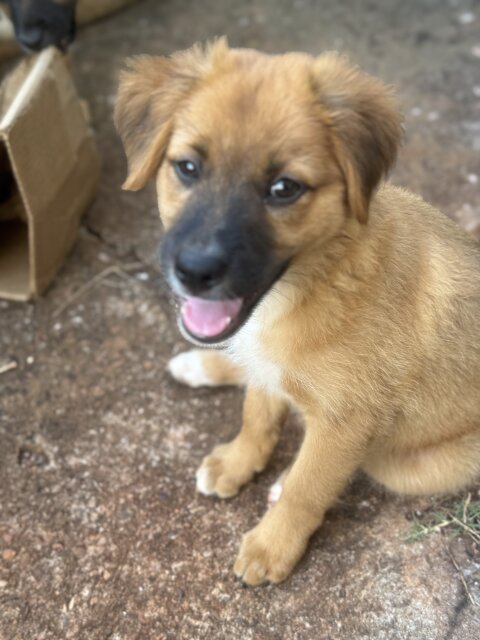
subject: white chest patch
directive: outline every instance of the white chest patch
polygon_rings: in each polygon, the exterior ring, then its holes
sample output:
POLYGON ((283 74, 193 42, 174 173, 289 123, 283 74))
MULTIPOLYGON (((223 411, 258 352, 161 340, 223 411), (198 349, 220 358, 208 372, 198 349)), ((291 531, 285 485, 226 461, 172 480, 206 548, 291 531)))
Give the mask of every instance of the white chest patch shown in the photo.
POLYGON ((281 369, 280 365, 270 358, 265 355, 260 336, 260 321, 253 316, 244 326, 230 341, 228 345, 227 350, 233 361, 243 368, 246 372, 248 384, 265 389, 267 392, 278 395, 283 395, 283 391, 281 385, 281 369))

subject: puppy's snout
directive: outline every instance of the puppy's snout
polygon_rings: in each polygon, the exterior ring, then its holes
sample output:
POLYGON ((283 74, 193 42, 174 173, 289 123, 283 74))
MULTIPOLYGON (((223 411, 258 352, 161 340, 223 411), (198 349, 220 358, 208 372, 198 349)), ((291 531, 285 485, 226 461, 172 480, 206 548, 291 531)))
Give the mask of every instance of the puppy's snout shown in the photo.
POLYGON ((204 248, 200 247, 189 247, 181 250, 177 255, 174 264, 175 275, 185 288, 191 293, 195 295, 200 295, 209 291, 222 282, 227 272, 228 264, 226 256, 219 248, 215 247, 204 248))
POLYGON ((32 0, 26 1, 10 0, 9 6, 17 40, 24 50, 28 52, 37 52, 49 46, 53 45, 64 51, 73 40, 75 35, 75 20, 76 0, 32 0))
POLYGON ((22 47, 29 52, 37 52, 49 46, 53 45, 65 52, 73 40, 73 31, 67 34, 52 32, 49 29, 48 25, 39 24, 34 26, 26 26, 19 29, 17 33, 17 38, 22 47))

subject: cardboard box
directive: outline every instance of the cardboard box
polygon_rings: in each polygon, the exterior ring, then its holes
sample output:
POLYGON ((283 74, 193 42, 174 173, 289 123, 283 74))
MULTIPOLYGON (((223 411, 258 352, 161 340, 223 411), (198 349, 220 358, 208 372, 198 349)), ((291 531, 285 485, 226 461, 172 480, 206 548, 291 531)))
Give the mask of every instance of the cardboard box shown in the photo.
POLYGON ((27 300, 41 294, 54 277, 76 237, 80 217, 94 196, 100 172, 99 156, 82 107, 63 56, 55 48, 49 48, 37 55, 23 60, 3 82, 0 88, 0 297, 16 300, 27 300))

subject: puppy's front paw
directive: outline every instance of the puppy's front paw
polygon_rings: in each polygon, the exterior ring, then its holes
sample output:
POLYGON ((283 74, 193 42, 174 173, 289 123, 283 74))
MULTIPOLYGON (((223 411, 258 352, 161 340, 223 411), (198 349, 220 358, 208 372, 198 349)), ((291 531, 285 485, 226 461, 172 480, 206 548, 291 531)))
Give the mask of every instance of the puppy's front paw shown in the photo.
POLYGON ((250 448, 242 442, 240 437, 231 442, 215 447, 211 454, 203 459, 202 463, 196 473, 196 486, 198 491, 205 495, 216 495, 221 498, 227 498, 235 496, 241 487, 250 480, 256 471, 262 470, 263 464, 250 448))
POLYGON ((203 361, 203 352, 197 349, 193 349, 188 351, 181 353, 174 357, 168 362, 167 369, 174 379, 181 383, 191 387, 211 386, 217 383, 210 377, 205 369, 203 361))
POLYGON ((243 538, 238 556, 234 565, 234 571, 237 577, 247 584, 253 586, 259 585, 265 582, 279 583, 287 578, 303 554, 308 540, 298 533, 295 528, 289 529, 276 522, 267 518, 274 510, 272 509, 256 527, 246 534, 243 538))

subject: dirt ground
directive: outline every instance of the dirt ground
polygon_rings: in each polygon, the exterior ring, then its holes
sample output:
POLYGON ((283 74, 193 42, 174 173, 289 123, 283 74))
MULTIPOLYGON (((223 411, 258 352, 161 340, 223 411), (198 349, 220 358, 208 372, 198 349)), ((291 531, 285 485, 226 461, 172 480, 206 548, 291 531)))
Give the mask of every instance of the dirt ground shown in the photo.
POLYGON ((406 139, 393 180, 418 192, 480 237, 480 3, 466 0, 369 0, 354 2, 344 0, 217 0, 150 0, 82 31, 72 55, 79 91, 89 100, 104 165, 98 196, 85 217, 75 248, 46 296, 34 304, 0 303, 0 361, 17 365, 0 376, 0 640, 157 640, 162 639, 479 640, 480 612, 470 599, 480 600, 480 559, 469 538, 435 534, 415 543, 404 542, 412 514, 428 507, 430 501, 395 497, 358 476, 313 539, 306 556, 292 577, 280 585, 247 590, 233 577, 232 566, 241 535, 256 523, 265 509, 267 489, 292 456, 302 435, 293 417, 268 469, 234 499, 224 502, 195 494, 194 471, 212 445, 230 438, 240 425, 241 391, 190 390, 177 385, 164 373, 168 357, 185 347, 177 331, 156 255, 161 232, 152 188, 134 195, 120 191, 126 163, 111 118, 118 72, 126 55, 143 52, 164 54, 218 34, 227 34, 232 44, 274 51, 300 49, 315 53, 331 48, 348 52, 360 65, 396 86, 406 111, 406 139))

